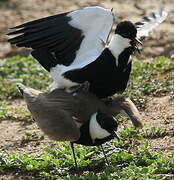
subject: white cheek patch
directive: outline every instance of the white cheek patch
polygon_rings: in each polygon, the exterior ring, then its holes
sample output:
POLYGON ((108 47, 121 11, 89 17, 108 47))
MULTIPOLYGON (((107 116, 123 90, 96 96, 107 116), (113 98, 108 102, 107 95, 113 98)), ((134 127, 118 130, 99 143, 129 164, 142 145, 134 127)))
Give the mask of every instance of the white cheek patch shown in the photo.
POLYGON ((94 143, 95 139, 102 139, 111 135, 109 132, 102 128, 98 122, 97 123, 96 117, 97 113, 93 114, 90 120, 89 126, 89 130, 91 138, 94 143))

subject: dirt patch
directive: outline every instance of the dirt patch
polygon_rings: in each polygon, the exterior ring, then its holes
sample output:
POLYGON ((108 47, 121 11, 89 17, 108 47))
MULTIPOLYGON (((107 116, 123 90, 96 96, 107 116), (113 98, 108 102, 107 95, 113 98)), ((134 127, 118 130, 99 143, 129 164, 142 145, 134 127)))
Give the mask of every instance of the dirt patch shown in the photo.
POLYGON ((167 152, 173 151, 174 149, 174 136, 173 132, 174 128, 174 97, 170 96, 164 96, 166 97, 157 98, 153 98, 147 105, 145 111, 142 112, 142 120, 144 124, 144 129, 149 129, 153 127, 158 128, 159 128, 159 134, 160 132, 160 128, 163 132, 160 133, 164 133, 169 134, 163 137, 157 138, 153 137, 147 139, 150 142, 151 146, 152 149, 156 151, 167 152))
POLYGON ((164 96, 166 97, 157 98, 153 98, 146 106, 145 112, 144 110, 142 117, 143 115, 143 122, 147 123, 148 126, 156 126, 157 124, 161 124, 159 125, 164 128, 167 126, 167 128, 169 123, 171 128, 172 129, 174 125, 174 98, 171 96, 164 96), (148 118, 145 117, 149 116, 148 117, 148 118), (158 111, 158 116, 157 114, 158 111), (149 120, 150 118, 150 122, 149 120))
POLYGON ((23 123, 19 122, 13 122, 6 120, 8 121, 2 121, 0 124, 0 149, 2 149, 8 152, 13 152, 28 153, 38 153, 43 147, 48 145, 48 141, 50 141, 46 138, 43 138, 42 132, 40 131, 35 123, 28 125, 24 125, 23 123), (26 133, 29 132, 30 134, 35 133, 37 134, 37 136, 27 140, 27 138, 26 133))

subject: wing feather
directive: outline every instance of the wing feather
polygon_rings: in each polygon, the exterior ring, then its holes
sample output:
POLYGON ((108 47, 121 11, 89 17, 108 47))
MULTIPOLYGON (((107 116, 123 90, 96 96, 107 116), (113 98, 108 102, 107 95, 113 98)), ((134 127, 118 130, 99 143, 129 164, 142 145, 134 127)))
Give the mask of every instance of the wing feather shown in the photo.
MULTIPOLYGON (((8 40, 11 44, 15 44, 16 46, 23 47, 32 48, 36 52, 37 50, 41 53, 46 50, 49 53, 54 55, 58 64, 62 64, 68 66, 72 64, 89 63, 88 60, 93 61, 102 51, 104 47, 103 46, 102 41, 106 42, 109 34, 112 27, 113 21, 113 15, 111 11, 100 7, 89 7, 81 9, 40 19, 25 23, 10 29, 15 30, 6 35, 14 35, 16 36, 8 40)), ((39 59, 40 63, 43 59, 39 59)), ((44 56, 38 56, 40 58, 44 56)))
POLYGON ((137 29, 137 36, 139 39, 143 39, 143 38, 148 36, 151 31, 157 26, 165 20, 168 14, 168 12, 166 10, 162 9, 158 12, 154 12, 150 14, 152 15, 143 17, 143 20, 140 22, 135 23, 135 25, 137 29))

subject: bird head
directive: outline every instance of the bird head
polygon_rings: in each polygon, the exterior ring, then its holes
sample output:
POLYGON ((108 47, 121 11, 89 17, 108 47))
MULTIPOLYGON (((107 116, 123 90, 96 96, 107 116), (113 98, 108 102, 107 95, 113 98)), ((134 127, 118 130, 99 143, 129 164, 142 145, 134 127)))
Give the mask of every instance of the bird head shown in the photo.
POLYGON ((110 140, 116 137, 116 138, 120 139, 119 138, 116 133, 118 125, 118 124, 114 117, 107 113, 101 112, 99 109, 91 118, 89 126, 89 130, 91 138, 93 142, 93 144, 98 144, 98 145, 110 140))
POLYGON ((108 132, 108 134, 114 138, 115 137, 119 138, 118 137, 116 133, 118 126, 118 124, 116 120, 112 115, 102 112, 99 109, 98 112, 96 116, 96 119, 98 123, 101 127, 103 129, 108 132))
POLYGON ((128 21, 122 21, 124 22, 120 22, 117 26, 115 32, 115 34, 119 35, 119 37, 120 35, 122 39, 123 38, 127 44, 128 48, 129 46, 132 47, 136 52, 137 50, 140 54, 140 50, 138 49, 138 45, 140 44, 142 45, 141 41, 136 37, 137 35, 137 30, 135 26, 132 22, 128 21))

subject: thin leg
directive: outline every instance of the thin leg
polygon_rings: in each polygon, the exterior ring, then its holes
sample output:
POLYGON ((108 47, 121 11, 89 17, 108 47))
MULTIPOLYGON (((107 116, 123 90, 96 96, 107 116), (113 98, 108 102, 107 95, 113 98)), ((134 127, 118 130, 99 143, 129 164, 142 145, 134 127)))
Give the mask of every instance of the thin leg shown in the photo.
POLYGON ((107 164, 108 166, 109 164, 109 162, 105 153, 104 149, 102 145, 100 145, 101 148, 104 155, 105 160, 107 164))
POLYGON ((71 141, 70 143, 73 154, 73 156, 75 164, 76 170, 78 170, 78 167, 75 154, 74 147, 74 145, 71 141))

